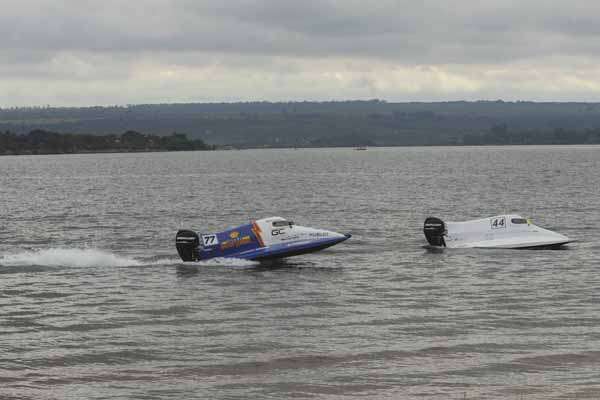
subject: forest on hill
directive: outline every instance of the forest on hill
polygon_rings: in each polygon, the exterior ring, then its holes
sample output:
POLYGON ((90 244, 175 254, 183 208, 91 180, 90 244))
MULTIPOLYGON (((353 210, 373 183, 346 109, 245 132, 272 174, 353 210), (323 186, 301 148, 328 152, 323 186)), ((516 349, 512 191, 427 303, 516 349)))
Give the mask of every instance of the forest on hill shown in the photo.
POLYGON ((41 130, 71 134, 108 136, 130 131, 144 132, 158 137, 167 136, 174 132, 183 132, 193 140, 200 140, 209 145, 238 147, 315 147, 338 146, 457 145, 548 144, 587 144, 600 143, 600 103, 549 103, 486 101, 468 102, 394 103, 378 100, 365 101, 305 102, 278 102, 159 104, 102 107, 62 108, 44 107, 0 109, 0 130, 21 136, 36 130, 41 130))
POLYGON ((148 135, 133 131, 128 131, 120 135, 64 134, 42 130, 34 130, 25 135, 20 135, 9 132, 0 133, 0 155, 41 154, 95 153, 102 152, 132 152, 165 151, 208 150, 213 149, 213 146, 206 145, 201 139, 191 140, 185 135, 176 133, 164 136, 148 135))

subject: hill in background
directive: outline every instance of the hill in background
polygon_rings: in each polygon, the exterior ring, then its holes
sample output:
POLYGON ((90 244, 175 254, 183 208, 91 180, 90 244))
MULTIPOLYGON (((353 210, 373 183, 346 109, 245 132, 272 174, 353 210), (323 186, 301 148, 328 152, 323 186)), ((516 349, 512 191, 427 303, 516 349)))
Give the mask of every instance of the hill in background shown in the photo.
POLYGON ((115 135, 128 131, 136 131, 151 135, 170 135, 174 132, 183 132, 193 139, 200 139, 210 145, 244 147, 280 147, 382 145, 519 144, 584 143, 600 143, 600 103, 545 103, 489 101, 467 102, 399 103, 373 100, 369 101, 271 103, 267 102, 229 103, 167 104, 73 108, 22 108, 0 109, 0 131, 25 134, 37 129, 73 134, 115 135))

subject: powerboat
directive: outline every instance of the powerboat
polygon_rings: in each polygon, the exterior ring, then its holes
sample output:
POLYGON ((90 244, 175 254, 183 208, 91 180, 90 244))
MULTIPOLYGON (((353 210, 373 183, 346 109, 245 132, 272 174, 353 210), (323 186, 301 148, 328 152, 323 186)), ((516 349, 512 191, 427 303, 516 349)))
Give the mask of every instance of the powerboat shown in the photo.
POLYGON ((271 217, 254 221, 216 233, 200 233, 190 230, 179 230, 176 235, 176 248, 183 261, 200 261, 218 257, 227 258, 236 258, 250 260, 264 260, 281 258, 310 253, 327 248, 349 239, 351 235, 296 225, 293 222, 280 217, 271 217))
POLYGON ((435 217, 430 217, 425 220, 424 227, 424 233, 429 245, 436 247, 461 248, 494 248, 517 249, 556 249, 572 241, 567 236, 534 225, 530 219, 523 218, 519 215, 501 215, 492 217, 461 222, 445 222, 435 217))

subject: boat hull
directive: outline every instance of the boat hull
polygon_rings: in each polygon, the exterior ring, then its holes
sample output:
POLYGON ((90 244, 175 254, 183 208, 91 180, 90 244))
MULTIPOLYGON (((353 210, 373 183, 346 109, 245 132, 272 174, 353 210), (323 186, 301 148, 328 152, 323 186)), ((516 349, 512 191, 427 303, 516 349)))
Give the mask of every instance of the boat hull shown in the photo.
POLYGON ((446 222, 434 217, 427 218, 424 227, 424 232, 427 240, 431 246, 453 248, 515 249, 558 249, 573 241, 563 235, 535 225, 529 220, 516 215, 502 215, 481 219, 462 222, 446 222))
POLYGON ((214 258, 236 258, 250 260, 269 260, 294 256, 316 252, 335 245, 349 239, 351 235, 295 225, 291 222, 279 217, 272 217, 255 221, 216 233, 204 234, 189 230, 179 230, 176 236, 176 248, 183 261, 199 261, 214 258))
POLYGON ((556 250, 560 249, 567 244, 572 242, 568 241, 561 242, 557 242, 540 244, 520 244, 492 245, 473 245, 462 247, 454 247, 457 248, 470 248, 493 249, 506 249, 529 250, 556 250))
POLYGON ((348 239, 352 236, 348 234, 343 238, 337 238, 332 240, 316 242, 312 242, 304 244, 296 244, 298 245, 291 244, 285 248, 266 248, 262 251, 258 251, 254 254, 238 254, 236 258, 240 258, 259 261, 277 259, 290 257, 312 253, 331 247, 348 239))

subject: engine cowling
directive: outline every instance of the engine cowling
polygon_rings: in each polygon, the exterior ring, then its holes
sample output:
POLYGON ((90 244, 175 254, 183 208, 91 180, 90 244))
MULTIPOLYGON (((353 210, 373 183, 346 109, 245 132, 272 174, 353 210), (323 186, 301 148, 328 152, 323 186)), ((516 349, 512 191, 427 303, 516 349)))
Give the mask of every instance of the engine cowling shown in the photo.
POLYGON ((445 239, 444 238, 447 233, 446 225, 441 219, 434 217, 430 217, 425 220, 424 227, 424 233, 429 244, 433 246, 446 247, 445 239))
POLYGON ((196 232, 189 230, 179 230, 176 235, 176 247, 180 257, 184 261, 199 261, 199 247, 200 243, 198 234, 196 232))

